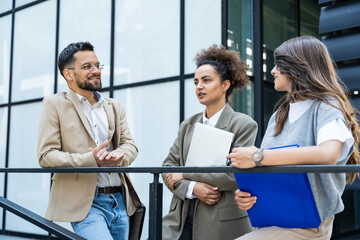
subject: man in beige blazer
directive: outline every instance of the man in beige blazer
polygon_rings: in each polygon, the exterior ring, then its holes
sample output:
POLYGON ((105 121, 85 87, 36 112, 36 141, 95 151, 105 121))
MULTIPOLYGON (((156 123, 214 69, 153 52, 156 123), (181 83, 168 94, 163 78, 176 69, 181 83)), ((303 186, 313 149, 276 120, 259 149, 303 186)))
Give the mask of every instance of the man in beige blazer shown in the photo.
MULTIPOLYGON (((41 167, 105 167, 128 166, 134 161, 138 151, 131 136, 127 123, 124 109, 115 99, 106 99, 98 92, 101 88, 101 72, 102 66, 99 62, 90 43, 86 42, 71 43, 60 53, 58 63, 60 72, 67 82, 70 91, 44 97, 42 113, 40 119, 37 154, 41 167)), ((129 229, 129 217, 135 212, 135 208, 130 198, 123 174, 111 173, 54 173, 49 205, 45 217, 50 220, 71 222, 74 231, 87 239, 128 239, 129 229)))

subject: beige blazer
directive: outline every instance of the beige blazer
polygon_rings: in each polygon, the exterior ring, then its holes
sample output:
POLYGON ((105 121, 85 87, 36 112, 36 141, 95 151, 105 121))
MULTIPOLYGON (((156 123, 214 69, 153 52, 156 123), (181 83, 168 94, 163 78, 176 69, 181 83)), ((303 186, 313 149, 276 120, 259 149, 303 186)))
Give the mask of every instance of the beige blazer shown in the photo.
MULTIPOLYGON (((98 167, 92 152, 88 152, 89 147, 96 147, 95 141, 92 135, 91 129, 78 97, 71 89, 67 93, 63 92, 50 96, 44 98, 39 127, 37 153, 40 166, 45 168, 56 167, 98 167)), ((72 222, 83 220, 87 215, 90 209, 96 191, 97 173, 55 173, 52 179, 53 180, 48 208, 46 214, 46 218, 50 220, 72 222)), ((124 108, 116 101, 112 99, 104 99, 104 107, 109 123, 109 150, 114 151, 120 154, 126 152, 125 156, 119 166, 128 166, 134 161, 138 151, 131 136, 127 123, 124 108)), ((126 202, 127 212, 129 216, 134 213, 135 208, 129 196, 128 189, 123 174, 119 174, 126 191, 126 202)))
MULTIPOLYGON (((196 198, 193 223, 193 239, 199 240, 206 239, 219 239, 223 240, 235 238, 252 230, 246 211, 240 211, 234 199, 234 191, 238 188, 233 174, 221 173, 208 173, 204 174, 196 173, 183 173, 185 179, 176 183, 175 186, 169 212, 163 219, 163 239, 179 239, 183 230, 188 211, 190 200, 186 198, 186 193, 190 181, 204 182, 213 186, 217 186, 222 193, 220 201, 216 204, 212 206, 208 205, 197 199, 196 198)), ((245 114, 234 112, 230 106, 226 105, 217 123, 216 128, 222 129, 234 133, 234 137, 231 148, 243 146, 253 146, 257 131, 257 125, 255 121, 245 114)), ((178 136, 170 150, 169 154, 163 163, 163 166, 185 166, 186 159, 188 152, 194 128, 195 123, 202 122, 202 112, 184 121, 180 126, 178 136)), ((163 180, 166 174, 163 174, 163 180)))

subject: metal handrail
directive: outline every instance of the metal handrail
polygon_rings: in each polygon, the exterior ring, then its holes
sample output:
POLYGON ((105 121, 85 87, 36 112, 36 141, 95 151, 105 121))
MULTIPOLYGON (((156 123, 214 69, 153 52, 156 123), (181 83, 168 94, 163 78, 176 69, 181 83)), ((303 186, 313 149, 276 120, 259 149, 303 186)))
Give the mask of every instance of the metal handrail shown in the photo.
MULTIPOLYGON (((98 167, 100 168, 94 167, 75 168, 71 167, 63 168, 0 168, 0 172, 7 173, 100 173, 104 172, 109 173, 149 173, 154 175, 154 181, 150 183, 149 200, 149 239, 162 239, 162 196, 163 192, 162 183, 159 182, 159 174, 171 172, 194 173, 274 173, 360 173, 360 165, 347 165, 343 166, 331 165, 292 165, 290 166, 284 166, 258 167, 246 169, 233 168, 229 166, 223 167, 185 167, 181 166, 177 167, 98 167)), ((61 229, 54 234, 62 234, 61 229)), ((21 210, 17 213, 21 217, 21 210)))
POLYGON ((100 173, 104 172, 109 173, 147 173, 156 174, 172 172, 180 172, 203 173, 237 173, 235 172, 244 173, 360 173, 360 165, 344 165, 340 166, 336 165, 291 165, 289 166, 275 166, 257 167, 246 169, 235 168, 230 166, 218 167, 186 167, 182 166, 174 167, 76 167, 54 168, 0 168, 0 172, 9 173, 100 173))
POLYGON ((0 207, 20 217, 25 220, 30 222, 52 234, 53 234, 63 240, 84 240, 86 239, 74 233, 44 218, 39 215, 12 202, 7 199, 0 196, 0 207))

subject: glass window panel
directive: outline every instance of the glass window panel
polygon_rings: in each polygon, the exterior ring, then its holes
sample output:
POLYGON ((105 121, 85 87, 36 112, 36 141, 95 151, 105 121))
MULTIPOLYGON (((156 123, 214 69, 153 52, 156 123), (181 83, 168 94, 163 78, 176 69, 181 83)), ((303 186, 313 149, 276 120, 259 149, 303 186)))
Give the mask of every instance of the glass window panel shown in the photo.
POLYGON ((9 10, 11 10, 12 6, 12 0, 1 0, 0 3, 0 13, 5 12, 9 10))
MULTIPOLYGON (((5 167, 6 147, 7 125, 7 121, 8 109, 7 107, 2 107, 4 108, 0 108, 0 168, 4 168, 5 167)), ((0 173, 0 196, 5 196, 3 195, 4 191, 4 173, 0 173)), ((2 222, 3 220, 2 218, 3 210, 4 209, 0 208, 0 226, 2 226, 2 222)))
POLYGON ((303 0, 298 2, 300 2, 300 34, 303 35, 308 35, 319 38, 320 40, 319 29, 319 20, 321 7, 319 6, 318 1, 312 0, 303 0))
POLYGON ((254 88, 253 90, 254 85, 252 81, 249 84, 245 86, 240 89, 235 90, 231 96, 230 97, 229 101, 232 106, 234 110, 234 111, 243 113, 248 115, 252 117, 253 119, 254 115, 254 88))
POLYGON ((267 124, 274 110, 275 102, 281 97, 283 93, 275 91, 273 87, 273 76, 271 75, 271 71, 274 66, 274 61, 273 54, 275 49, 282 43, 287 40, 296 36, 296 20, 295 9, 296 11, 294 0, 282 1, 263 0, 263 10, 264 14, 263 19, 263 25, 264 43, 263 48, 263 64, 264 80, 266 81, 264 84, 264 129, 266 129, 267 124))
MULTIPOLYGON (((127 119, 132 135, 135 139, 135 143, 139 149, 139 153, 132 166, 137 167, 151 166, 152 167, 159 167, 168 154, 169 150, 176 138, 179 126, 179 81, 151 85, 120 90, 114 92, 114 98, 126 107, 127 119)), ((154 180, 152 174, 131 174, 135 189, 142 189, 142 191, 137 191, 145 206, 149 206, 149 199, 148 184, 154 180)), ((163 204, 163 215, 167 214, 170 205, 171 193, 164 187, 163 204)), ((148 222, 145 220, 143 232, 144 234, 148 233, 148 222)), ((145 219, 149 219, 147 214, 145 219)))
MULTIPOLYGON (((3 220, 3 208, 0 208, 0 230, 4 229, 2 228, 3 220)), ((1 182, 4 182, 4 175, 2 172, 0 175, 1 182)), ((3 187, 0 187, 1 192, 2 191, 0 195, 1 196, 3 196, 3 187)))
POLYGON ((69 89, 66 81, 65 78, 63 78, 61 74, 58 72, 57 90, 57 92, 67 92, 69 89))
POLYGON ((109 98, 110 96, 110 92, 108 91, 104 91, 106 92, 101 92, 101 95, 105 98, 109 98))
POLYGON ((193 60, 198 52, 202 49, 207 48, 213 44, 221 44, 221 0, 186 0, 185 3, 185 73, 192 73, 196 70, 196 66, 194 60, 193 60))
POLYGON ((194 83, 194 79, 189 79, 185 80, 185 97, 184 95, 185 102, 185 119, 186 119, 197 113, 199 113, 204 111, 206 107, 204 105, 200 104, 196 95, 195 88, 196 90, 194 83))
POLYGON ((266 129, 266 128, 271 116, 274 112, 276 104, 281 98, 282 97, 284 96, 285 92, 280 92, 275 90, 272 84, 268 84, 264 85, 264 100, 265 98, 264 105, 264 129, 266 129))
MULTIPOLYGON (((14 106, 11 109, 11 115, 9 153, 9 168, 35 168, 39 167, 36 150, 37 146, 37 138, 40 115, 42 105, 41 102, 14 106)), ((8 199, 44 217, 48 202, 50 185, 50 174, 46 174, 34 173, 30 174, 16 173, 8 174, 8 199)), ((20 231, 32 233, 46 233, 34 225, 23 220, 14 215, 9 213, 7 216, 6 229, 13 231, 20 231)))
POLYGON ((50 0, 20 11, 16 13, 14 44, 12 94, 12 101, 16 101, 42 97, 53 93, 54 71, 54 64, 55 30, 56 4, 56 0, 50 0))
POLYGON ((11 15, 10 15, 0 18, 0 71, 0 103, 4 103, 8 102, 9 83, 10 57, 11 34, 11 15))
POLYGON ((30 3, 36 1, 34 0, 15 0, 16 6, 17 7, 30 3))
MULTIPOLYGON (((82 41, 89 41, 94 46, 94 50, 100 62, 104 64, 104 68, 102 71, 102 81, 103 87, 109 87, 110 65, 110 61, 111 11, 111 0, 102 1, 92 0, 79 0, 75 1, 71 0, 62 0, 60 6, 60 22, 59 45, 59 53, 67 46, 71 43, 82 41)), ((67 85, 65 79, 58 73, 58 92, 63 91, 67 91, 67 85)))
POLYGON ((336 219, 334 223, 337 229, 335 237, 337 234, 338 236, 348 234, 349 238, 355 239, 359 238, 359 234, 350 234, 348 233, 354 232, 354 233, 358 231, 360 227, 359 217, 360 215, 359 207, 360 203, 359 199, 360 195, 360 191, 356 190, 357 186, 353 186, 356 182, 351 185, 355 190, 345 190, 341 197, 343 202, 345 206, 345 210, 337 214, 336 215, 336 219))
MULTIPOLYGON (((2 228, 3 220, 3 208, 1 208, 0 211, 0 230, 4 229, 2 228)), ((4 174, 0 174, 1 180, 2 181, 4 181, 4 174)), ((3 196, 2 192, 1 195, 2 196, 3 196)))
POLYGON ((253 72, 252 64, 253 60, 252 47, 253 32, 252 21, 252 0, 243 0, 239 1, 235 0, 230 0, 228 3, 228 38, 227 43, 228 49, 233 50, 239 51, 242 60, 247 64, 249 68, 248 75, 252 77, 252 70, 253 72))
MULTIPOLYGON (((349 100, 353 108, 360 109, 360 97, 354 96, 350 98, 349 99, 349 100)), ((358 119, 360 116, 358 115, 357 115, 358 119)))
POLYGON ((124 0, 116 2, 115 37, 115 55, 114 84, 117 85, 162 78, 179 75, 179 56, 180 37, 179 32, 180 16, 180 1, 174 0, 167 1, 159 0, 148 1, 146 0, 124 0))
MULTIPOLYGON (((5 162, 6 146, 7 128, 7 127, 8 107, 3 107, 1 108, 0 109, 0 168, 4 168, 5 166, 5 162)), ((0 194, 2 194, 2 192, 0 189, 0 194)), ((0 183, 0 188, 2 187, 0 183)))
POLYGON ((281 1, 263 0, 263 14, 264 12, 263 21, 264 47, 263 58, 264 63, 263 66, 264 76, 264 80, 268 81, 273 82, 274 79, 271 74, 271 70, 274 65, 273 53, 276 48, 283 42, 291 38, 296 37, 296 30, 295 5, 294 0, 281 1))

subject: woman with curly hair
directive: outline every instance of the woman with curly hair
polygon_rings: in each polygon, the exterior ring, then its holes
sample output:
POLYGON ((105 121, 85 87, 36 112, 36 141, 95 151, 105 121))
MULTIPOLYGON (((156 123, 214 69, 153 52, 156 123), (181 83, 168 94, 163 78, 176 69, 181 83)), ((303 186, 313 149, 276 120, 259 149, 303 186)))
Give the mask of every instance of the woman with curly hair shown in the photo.
MULTIPOLYGON (((219 173, 200 174, 196 173, 169 173, 163 175, 164 182, 173 194, 169 212, 163 219, 163 239, 195 239, 199 240, 206 239, 233 239, 252 230, 246 211, 239 210, 234 199, 234 191, 238 188, 233 174, 219 173)), ((230 148, 253 145, 257 131, 257 125, 255 121, 245 114, 234 112, 228 103, 228 99, 233 90, 244 86, 249 82, 246 74, 247 66, 240 60, 238 52, 228 50, 223 46, 214 45, 209 48, 198 53, 195 59, 197 67, 194 78, 195 90, 198 101, 206 107, 205 111, 192 116, 181 123, 178 136, 170 150, 169 154, 163 162, 163 166, 185 166, 188 152, 195 124, 200 123, 234 133, 234 138, 230 148)))
MULTIPOLYGON (((359 164, 358 136, 359 128, 355 113, 341 86, 341 82, 337 75, 332 61, 325 45, 314 37, 304 36, 287 40, 274 51, 275 66, 271 72, 274 77, 275 90, 287 92, 278 108, 269 121, 260 149, 254 147, 236 148, 227 156, 231 159, 233 167, 246 168, 257 166, 288 165, 308 165, 312 164, 331 165, 359 164), (267 150, 269 148, 292 144, 298 144, 300 148, 294 148, 267 150)), ((342 211, 344 207, 341 197, 345 187, 346 181, 346 173, 307 173, 321 222, 319 228, 297 228, 263 227, 241 237, 238 239, 330 239, 332 230, 334 215, 342 211)), ((240 209, 247 210, 251 208, 261 196, 253 196, 249 193, 236 190, 236 200, 240 209)), ((356 174, 349 174, 348 182, 355 180, 356 174)))

